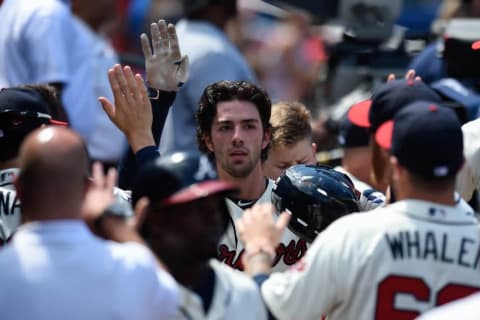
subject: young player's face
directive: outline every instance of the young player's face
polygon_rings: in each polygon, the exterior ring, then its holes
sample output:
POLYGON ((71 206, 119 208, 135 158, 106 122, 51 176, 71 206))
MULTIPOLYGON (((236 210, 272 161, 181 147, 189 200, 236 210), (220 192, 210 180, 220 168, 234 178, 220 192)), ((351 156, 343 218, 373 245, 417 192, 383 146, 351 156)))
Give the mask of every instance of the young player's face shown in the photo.
POLYGON ((255 105, 246 101, 233 100, 218 103, 217 108, 217 113, 213 121, 211 131, 211 136, 206 138, 206 143, 210 151, 214 153, 218 171, 222 171, 235 178, 243 178, 248 176, 256 167, 261 165, 261 152, 269 143, 269 134, 264 131, 259 113, 255 105))
POLYGON ((310 138, 306 138, 291 146, 278 146, 270 148, 268 157, 264 164, 264 171, 266 176, 274 180, 282 174, 288 167, 298 164, 307 164, 316 165, 316 156, 315 158, 316 149, 310 138))

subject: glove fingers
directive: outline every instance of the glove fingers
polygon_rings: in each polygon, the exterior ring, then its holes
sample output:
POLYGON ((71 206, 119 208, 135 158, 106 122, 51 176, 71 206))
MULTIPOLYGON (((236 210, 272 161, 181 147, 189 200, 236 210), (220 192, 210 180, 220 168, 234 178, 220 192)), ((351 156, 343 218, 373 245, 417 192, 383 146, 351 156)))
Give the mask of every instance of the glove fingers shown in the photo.
POLYGON ((169 43, 169 39, 167 29, 167 25, 165 21, 166 20, 159 20, 158 24, 160 35, 160 54, 163 56, 168 56, 168 55, 170 51, 169 43))
POLYGON ((144 55, 145 59, 149 59, 152 57, 152 53, 151 48, 148 37, 145 33, 142 33, 140 37, 141 41, 142 50, 144 55))
POLYGON ((178 42, 178 39, 175 27, 173 24, 169 24, 167 29, 168 37, 170 45, 171 52, 171 56, 174 61, 177 61, 181 59, 181 55, 178 42))
POLYGON ((187 80, 189 75, 189 60, 188 56, 183 56, 178 64, 177 76, 178 86, 182 86, 187 80))
POLYGON ((153 51, 154 55, 159 55, 161 51, 161 35, 159 27, 157 23, 152 23, 151 26, 151 35, 152 39, 153 51))

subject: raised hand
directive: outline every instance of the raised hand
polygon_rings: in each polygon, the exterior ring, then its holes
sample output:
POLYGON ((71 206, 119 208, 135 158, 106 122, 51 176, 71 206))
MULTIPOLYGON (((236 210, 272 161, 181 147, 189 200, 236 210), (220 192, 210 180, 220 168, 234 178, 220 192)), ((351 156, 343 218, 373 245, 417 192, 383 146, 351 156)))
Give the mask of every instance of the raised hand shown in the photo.
MULTIPOLYGON (((411 69, 405 73, 405 74, 404 78, 407 80, 411 80, 420 81, 421 79, 421 77, 420 76, 416 76, 416 74, 415 70, 411 69)), ((395 80, 396 78, 395 74, 391 73, 392 74, 389 74, 387 78, 387 82, 390 81, 395 80)))
POLYGON ((85 221, 91 226, 93 226, 94 221, 102 214, 105 209, 115 201, 113 190, 115 183, 117 174, 115 169, 111 168, 105 176, 103 173, 103 169, 101 163, 95 162, 92 168, 92 176, 90 180, 90 186, 87 192, 83 205, 83 216, 85 221))
POLYGON ((159 20, 159 23, 151 23, 151 32, 153 51, 148 37, 144 32, 141 36, 141 43, 146 65, 147 82, 149 87, 165 91, 177 91, 183 84, 187 80, 189 67, 188 56, 181 56, 175 27, 172 23, 167 26, 165 20, 159 20))
POLYGON ((122 68, 118 63, 108 73, 110 84, 114 97, 114 105, 104 97, 99 98, 103 108, 112 122, 124 133, 133 151, 136 152, 140 149, 146 146, 155 145, 151 129, 153 118, 151 106, 144 84, 143 78, 138 74, 134 75, 129 65, 122 68))
POLYGON ((260 252, 263 252, 267 254, 273 259, 275 255, 275 248, 279 243, 282 235, 290 219, 290 214, 286 212, 281 214, 277 221, 274 221, 274 207, 270 204, 260 204, 244 211, 243 216, 237 222, 237 228, 241 239, 245 247, 245 256, 254 255, 260 252))

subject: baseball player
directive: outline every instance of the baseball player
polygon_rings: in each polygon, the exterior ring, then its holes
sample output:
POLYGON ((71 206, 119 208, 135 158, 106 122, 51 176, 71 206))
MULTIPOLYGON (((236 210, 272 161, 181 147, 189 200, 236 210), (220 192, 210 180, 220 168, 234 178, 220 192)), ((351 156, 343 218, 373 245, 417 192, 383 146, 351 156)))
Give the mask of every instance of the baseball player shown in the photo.
MULTIPOLYGON (((480 226, 474 213, 456 204, 454 194, 455 177, 463 162, 463 139, 460 124, 454 112, 433 102, 417 102, 405 107, 396 114, 393 121, 389 121, 378 129, 375 138, 379 145, 390 150, 393 186, 398 201, 383 208, 360 214, 352 214, 337 220, 316 238, 306 255, 295 267, 285 273, 273 273, 261 286, 262 296, 272 314, 279 319, 318 319, 324 314, 330 319, 413 319, 424 311, 480 290, 480 226)), ((245 269, 259 281, 268 277, 274 244, 279 238, 288 221, 288 214, 284 213, 276 224, 269 216, 272 209, 267 207, 259 207, 245 212, 243 218, 237 224, 246 248, 245 269)))
POLYGON ((466 159, 465 165, 462 168, 457 177, 456 189, 463 198, 468 201, 472 198, 474 191, 480 189, 480 172, 479 168, 480 164, 480 129, 480 118, 466 123, 462 126, 462 130, 464 137, 464 152, 466 159))
POLYGON ((43 125, 52 124, 59 124, 66 125, 66 123, 54 120, 53 121, 49 111, 53 108, 49 101, 54 101, 53 91, 45 90, 43 86, 32 86, 28 87, 13 87, 0 90, 0 151, 0 191, 0 245, 9 240, 21 222, 20 202, 17 196, 13 183, 18 173, 18 153, 22 142, 26 135, 35 129, 43 125), (51 93, 51 97, 44 96, 51 93))
POLYGON ((181 299, 179 313, 174 319, 266 319, 266 311, 256 284, 248 276, 221 263, 216 259, 218 243, 229 224, 229 216, 224 197, 233 190, 233 186, 217 179, 215 170, 205 155, 181 152, 177 152, 148 164, 139 171, 133 192, 133 197, 137 212, 143 212, 144 220, 140 231, 147 244, 168 268, 175 279, 181 286, 181 299))
POLYGON ((312 128, 310 123, 311 119, 310 113, 304 104, 298 102, 281 101, 272 105, 270 121, 272 128, 272 133, 269 150, 269 154, 263 165, 265 175, 274 181, 288 168, 297 164, 311 164, 313 165, 317 163, 316 154, 317 145, 312 141, 312 128))
MULTIPOLYGON (((243 215, 243 210, 252 206, 257 203, 271 203, 271 193, 275 182, 265 177, 261 162, 267 158, 271 130, 269 122, 271 110, 271 103, 266 91, 250 83, 243 81, 219 81, 206 87, 199 102, 199 108, 197 112, 197 140, 201 151, 208 154, 210 158, 215 161, 220 180, 232 183, 240 190, 235 196, 228 197, 227 202, 232 220, 226 234, 219 247, 219 259, 231 266, 238 269, 243 269, 241 257, 245 249, 239 240, 237 228, 234 221, 243 215)), ((303 256, 307 249, 307 242, 287 229, 277 249, 274 264, 274 270, 286 270, 303 256)))

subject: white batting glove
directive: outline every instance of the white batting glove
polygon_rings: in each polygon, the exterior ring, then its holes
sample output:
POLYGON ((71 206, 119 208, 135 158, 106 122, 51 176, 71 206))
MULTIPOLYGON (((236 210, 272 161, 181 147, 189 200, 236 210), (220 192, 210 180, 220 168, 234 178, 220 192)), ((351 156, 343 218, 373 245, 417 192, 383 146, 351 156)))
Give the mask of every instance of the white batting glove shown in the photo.
POLYGON ((151 32, 153 51, 148 37, 145 33, 141 34, 141 40, 142 48, 146 63, 147 82, 149 87, 165 91, 176 91, 184 84, 188 77, 189 63, 188 56, 181 56, 175 27, 172 23, 167 26, 165 20, 159 20, 159 23, 151 23, 151 32))
POLYGON ((359 209, 361 212, 368 211, 381 207, 385 206, 385 202, 386 202, 384 194, 376 190, 372 189, 367 189, 362 192, 360 196, 358 201, 358 205, 359 209))

